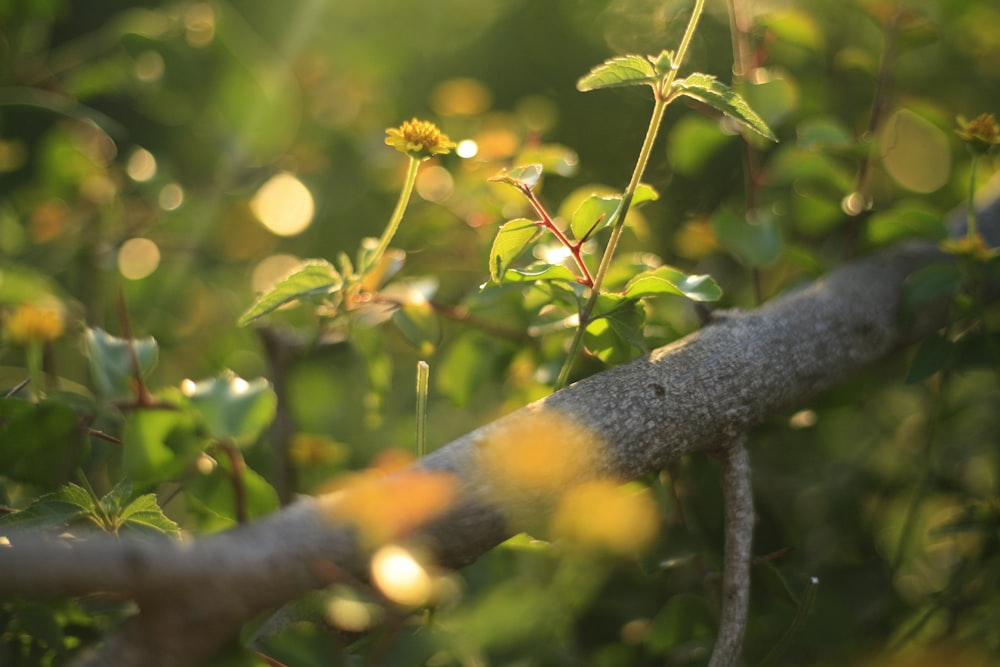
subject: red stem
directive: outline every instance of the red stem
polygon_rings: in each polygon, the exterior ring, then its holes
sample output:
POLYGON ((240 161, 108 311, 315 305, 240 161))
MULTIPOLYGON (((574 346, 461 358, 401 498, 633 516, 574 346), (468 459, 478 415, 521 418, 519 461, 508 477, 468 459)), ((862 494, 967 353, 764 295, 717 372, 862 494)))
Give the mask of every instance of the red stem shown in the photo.
POLYGON ((569 250, 576 264, 583 275, 577 281, 589 287, 593 287, 594 281, 592 274, 583 259, 582 250, 583 241, 574 244, 555 224, 529 186, 520 183, 518 187, 528 199, 533 209, 540 218, 538 224, 553 234, 561 244, 569 250))

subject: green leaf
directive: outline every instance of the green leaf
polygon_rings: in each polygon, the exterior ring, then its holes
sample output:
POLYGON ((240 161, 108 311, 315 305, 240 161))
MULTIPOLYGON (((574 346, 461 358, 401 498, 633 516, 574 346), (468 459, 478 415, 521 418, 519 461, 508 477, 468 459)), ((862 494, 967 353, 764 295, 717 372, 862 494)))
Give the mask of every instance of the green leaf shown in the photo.
POLYGON ((248 382, 229 370, 224 370, 218 376, 198 382, 185 392, 194 408, 198 411, 211 436, 217 439, 229 439, 242 447, 254 443, 274 419, 277 405, 277 397, 269 382, 262 377, 248 382))
POLYGON ((280 280, 269 290, 260 296, 252 306, 239 318, 238 325, 243 326, 265 315, 286 304, 306 297, 319 296, 335 292, 343 286, 343 278, 333 265, 324 260, 311 259, 303 261, 284 278, 280 280))
POLYGON ((776 142, 777 138, 763 120, 754 112, 743 98, 726 85, 720 82, 713 76, 700 73, 695 73, 683 79, 675 81, 674 86, 678 90, 677 94, 684 95, 702 102, 710 106, 745 125, 762 136, 776 142))
MULTIPOLYGON (((204 474, 199 474, 185 487, 185 497, 188 501, 192 512, 201 517, 201 530, 217 530, 231 527, 236 524, 237 515, 236 496, 231 463, 226 456, 218 456, 215 468, 204 474)), ((248 466, 243 466, 240 478, 244 492, 245 512, 248 520, 264 516, 278 509, 280 505, 277 492, 262 476, 248 466)))
POLYGON ((561 281, 573 283, 578 283, 577 278, 567 267, 560 265, 543 264, 536 264, 526 269, 511 269, 504 275, 504 280, 510 282, 532 282, 546 280, 561 281))
POLYGON ((606 226, 612 223, 616 212, 621 204, 621 196, 606 197, 597 195, 592 195, 583 201, 573 214, 570 225, 574 238, 581 241, 589 238, 595 229, 606 226))
POLYGON ((127 477, 122 479, 106 494, 100 500, 100 507, 105 514, 112 517, 117 516, 126 505, 132 494, 132 485, 127 477))
POLYGON ((132 534, 140 536, 177 536, 181 533, 179 526, 165 515, 156 498, 156 494, 145 494, 138 497, 119 512, 117 516, 119 528, 119 533, 132 534))
POLYGON ((911 363, 905 382, 911 384, 919 382, 950 366, 955 358, 955 344, 943 336, 933 335, 924 340, 918 348, 911 363))
POLYGON ((598 298, 594 311, 595 317, 587 326, 584 333, 584 344, 591 353, 606 363, 613 364, 623 363, 632 359, 645 348, 642 331, 646 312, 638 306, 635 299, 613 294, 602 294, 598 298))
POLYGON ((656 56, 648 56, 648 59, 652 64, 657 74, 661 77, 665 76, 674 67, 673 63, 674 53, 668 50, 663 50, 656 56))
POLYGON ((443 350, 444 356, 440 363, 440 369, 435 372, 437 390, 447 397, 456 405, 460 407, 467 405, 488 383, 498 367, 498 359, 499 353, 497 341, 477 331, 471 331, 463 335, 443 350))
POLYGON ((695 114, 688 114, 679 119, 671 130, 667 139, 668 150, 667 155, 672 166, 679 174, 690 175, 697 174, 723 147, 734 140, 734 136, 720 131, 718 121, 695 114))
POLYGON ((65 462, 79 455, 80 428, 77 413, 70 407, 50 398, 37 404, 20 398, 11 397, 0 400, 0 474, 13 480, 51 489, 66 478, 65 462))
POLYGON ((531 189, 535 186, 542 176, 543 168, 541 164, 530 164, 519 166, 509 171, 505 170, 499 174, 490 178, 490 182, 501 182, 515 187, 531 189))
POLYGON ((873 214, 866 225, 866 234, 870 242, 880 245, 890 243, 905 238, 922 238, 935 241, 942 241, 949 235, 943 221, 944 216, 934 208, 919 201, 904 201, 895 205, 890 209, 873 214))
POLYGON ((828 117, 806 119, 797 126, 797 142, 799 147, 805 150, 853 150, 858 143, 846 126, 837 119, 828 117))
POLYGON ((963 278, 961 270, 954 262, 936 262, 918 270, 909 276, 905 281, 901 307, 901 313, 905 320, 910 317, 920 309, 936 299, 955 294, 962 285, 963 278))
POLYGON ((492 244, 489 261, 491 276, 494 281, 499 284, 503 282, 506 272, 540 232, 538 226, 534 221, 523 218, 519 218, 508 222, 501 226, 492 244))
POLYGON ((124 443, 123 462, 125 473, 137 486, 143 487, 171 479, 183 471, 202 452, 203 440, 197 434, 191 417, 185 410, 138 409, 129 412, 123 428, 122 439, 124 443))
POLYGON ((660 78, 652 63, 647 58, 637 55, 628 55, 612 58, 593 68, 577 82, 577 89, 582 92, 605 88, 641 85, 654 85, 660 78))
POLYGON ((682 296, 695 301, 717 301, 722 295, 722 290, 714 280, 708 275, 688 275, 670 266, 662 266, 653 270, 642 273, 631 279, 626 286, 624 294, 631 298, 639 298, 662 295, 675 295, 682 296))
POLYGON ((645 183, 640 183, 637 187, 632 199, 631 204, 632 207, 636 207, 647 202, 658 200, 660 196, 658 191, 650 185, 645 183))
POLYGON ((729 209, 722 209, 712 218, 712 229, 719 243, 739 261, 748 267, 760 267, 774 261, 782 250, 782 233, 777 223, 771 215, 760 211, 751 222, 729 209))
POLYGON ((80 486, 70 483, 53 492, 41 496, 32 501, 25 509, 0 516, 0 527, 16 527, 20 529, 62 529, 68 525, 94 516, 96 508, 90 495, 80 486))
POLYGON ((151 337, 130 340, 116 337, 99 328, 87 328, 85 335, 85 342, 91 375, 98 393, 110 399, 126 399, 134 393, 135 371, 133 364, 133 351, 142 377, 146 377, 155 366, 158 358, 158 347, 156 341, 151 337))

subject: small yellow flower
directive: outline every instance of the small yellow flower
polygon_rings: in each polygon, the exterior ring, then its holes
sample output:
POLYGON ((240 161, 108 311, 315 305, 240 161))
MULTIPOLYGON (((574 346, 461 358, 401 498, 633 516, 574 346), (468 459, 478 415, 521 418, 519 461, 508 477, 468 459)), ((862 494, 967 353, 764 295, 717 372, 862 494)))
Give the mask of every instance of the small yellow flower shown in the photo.
POLYGON ((63 334, 65 326, 62 314, 54 308, 45 308, 30 304, 22 304, 4 319, 4 329, 8 342, 17 345, 51 342, 63 334))
POLYGON ((982 155, 990 151, 992 147, 1000 143, 1000 126, 993 114, 983 113, 970 122, 960 115, 957 119, 959 128, 956 132, 969 146, 976 153, 982 155))
POLYGON ((400 127, 387 129, 385 143, 394 147, 397 151, 408 154, 415 158, 426 159, 433 156, 446 154, 456 146, 433 122, 414 119, 404 122, 400 127))

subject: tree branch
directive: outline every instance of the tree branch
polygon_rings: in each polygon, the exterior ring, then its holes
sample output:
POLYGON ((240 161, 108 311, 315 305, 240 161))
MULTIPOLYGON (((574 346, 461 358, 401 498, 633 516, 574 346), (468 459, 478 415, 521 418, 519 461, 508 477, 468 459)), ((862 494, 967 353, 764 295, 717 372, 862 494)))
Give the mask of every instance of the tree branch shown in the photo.
MULTIPOLYGON (((681 455, 719 450, 769 416, 800 404, 897 349, 938 328, 944 315, 929 313, 913 323, 901 324, 898 313, 904 281, 912 271, 944 256, 928 243, 908 243, 842 268, 821 279, 751 312, 724 312, 703 329, 635 361, 588 378, 443 446, 415 464, 418 469, 452 472, 461 486, 458 500, 448 512, 419 530, 431 542, 441 565, 460 568, 512 534, 504 516, 539 512, 531 494, 505 502, 503 512, 490 501, 496 497, 494 480, 477 464, 481 442, 496 438, 522 420, 548 414, 567 419, 594 435, 601 452, 587 475, 632 479, 660 469, 681 455)), ((10 546, 0 546, 0 595, 68 595, 102 591, 132 596, 141 611, 94 652, 79 659, 76 665, 187 666, 209 657, 237 634, 241 625, 255 615, 337 580, 342 573, 366 577, 366 556, 350 525, 330 519, 342 498, 303 499, 262 521, 189 542, 124 540, 100 535, 72 541, 29 534, 8 534, 10 546)), ((994 247, 1000 235, 1000 200, 994 195, 980 213, 981 232, 994 247)), ((959 233, 965 213, 957 213, 959 233)))

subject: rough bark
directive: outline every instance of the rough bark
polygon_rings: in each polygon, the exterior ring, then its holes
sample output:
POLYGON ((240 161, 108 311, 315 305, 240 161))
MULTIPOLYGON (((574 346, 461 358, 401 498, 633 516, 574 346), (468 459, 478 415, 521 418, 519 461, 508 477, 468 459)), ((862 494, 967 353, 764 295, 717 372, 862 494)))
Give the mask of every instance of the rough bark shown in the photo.
MULTIPOLYGON (((942 256, 931 244, 907 243, 846 266, 753 312, 725 312, 699 331, 634 362, 597 374, 447 444, 414 464, 420 469, 450 471, 461 483, 461 495, 451 510, 420 530, 434 544, 437 557, 446 566, 461 568, 512 534, 504 515, 538 511, 530 494, 497 508, 491 479, 478 467, 480 443, 494 439, 520 420, 555 413, 595 435, 602 448, 585 475, 631 479, 659 469, 683 454, 716 452, 769 416, 799 405, 939 326, 942 321, 932 313, 905 325, 899 317, 900 298, 907 275, 942 256)), ((267 519, 213 536, 178 543, 92 538, 75 542, 31 535, 10 535, 11 546, 0 547, 0 595, 78 594, 101 591, 135 598, 141 611, 96 651, 80 658, 76 665, 189 666, 207 658, 232 639, 246 620, 344 576, 365 577, 365 556, 351 528, 328 517, 335 500, 303 499, 267 519)), ((980 214, 980 225, 992 246, 1000 239, 1000 199, 992 197, 980 214)))

